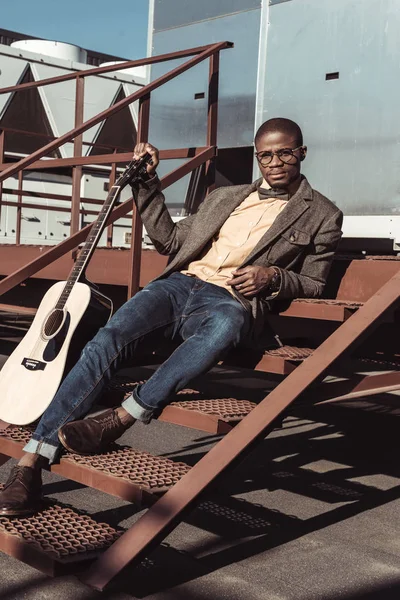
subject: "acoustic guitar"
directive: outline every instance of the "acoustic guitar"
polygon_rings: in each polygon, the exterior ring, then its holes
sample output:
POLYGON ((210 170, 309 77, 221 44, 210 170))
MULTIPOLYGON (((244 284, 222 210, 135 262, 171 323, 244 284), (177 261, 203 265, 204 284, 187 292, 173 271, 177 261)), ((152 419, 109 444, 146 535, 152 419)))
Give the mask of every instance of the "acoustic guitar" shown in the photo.
POLYGON ((42 300, 29 330, 3 366, 0 372, 0 419, 8 423, 18 425, 27 425, 38 419, 50 404, 62 381, 77 361, 84 346, 110 318, 112 313, 112 301, 100 292, 85 278, 85 271, 121 190, 130 182, 143 178, 151 155, 147 154, 138 160, 131 162, 109 191, 108 195, 92 227, 67 280, 55 283, 47 292, 42 300))

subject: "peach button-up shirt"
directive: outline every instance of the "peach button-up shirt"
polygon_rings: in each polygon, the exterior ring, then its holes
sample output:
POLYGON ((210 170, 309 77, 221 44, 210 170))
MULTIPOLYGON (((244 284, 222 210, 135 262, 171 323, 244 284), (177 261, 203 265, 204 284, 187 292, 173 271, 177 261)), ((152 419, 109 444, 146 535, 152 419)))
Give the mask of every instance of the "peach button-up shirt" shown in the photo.
MULTIPOLYGON (((231 214, 214 237, 211 245, 201 257, 191 262, 182 273, 191 276, 196 276, 202 280, 225 288, 232 293, 232 288, 225 283, 232 277, 232 272, 240 266, 285 207, 288 201, 276 198, 260 199, 257 190, 248 196, 231 214)), ((262 188, 270 188, 265 179, 262 184, 262 188)))

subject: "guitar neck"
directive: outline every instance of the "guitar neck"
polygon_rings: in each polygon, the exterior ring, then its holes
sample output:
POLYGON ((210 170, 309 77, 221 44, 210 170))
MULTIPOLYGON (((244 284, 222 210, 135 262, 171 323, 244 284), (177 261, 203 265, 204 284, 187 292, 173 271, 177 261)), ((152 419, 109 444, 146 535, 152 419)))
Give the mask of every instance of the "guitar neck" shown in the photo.
POLYGON ((85 243, 69 275, 67 282, 59 299, 56 308, 63 309, 71 291, 75 283, 82 277, 104 229, 110 214, 122 189, 133 179, 140 179, 144 174, 146 170, 146 165, 151 157, 147 154, 140 159, 131 162, 110 190, 96 220, 93 224, 85 243))
POLYGON ((121 186, 113 186, 110 191, 100 211, 96 220, 91 227, 88 237, 75 262, 62 293, 57 303, 56 308, 63 309, 65 304, 74 285, 82 277, 99 240, 104 229, 109 215, 112 210, 114 205, 121 190, 121 186))
POLYGON ((96 220, 93 224, 85 243, 80 252, 69 277, 74 283, 82 277, 103 232, 110 214, 123 187, 114 185, 109 192, 108 196, 101 209, 96 220))

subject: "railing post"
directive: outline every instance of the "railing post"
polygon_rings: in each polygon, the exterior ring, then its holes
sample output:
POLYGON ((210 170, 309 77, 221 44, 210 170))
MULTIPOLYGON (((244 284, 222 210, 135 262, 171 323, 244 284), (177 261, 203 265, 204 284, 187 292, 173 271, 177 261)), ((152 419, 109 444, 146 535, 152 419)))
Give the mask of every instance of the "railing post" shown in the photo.
MULTIPOLYGON (((112 165, 109 180, 109 192, 114 184, 116 179, 116 162, 113 162, 112 165)), ((107 228, 107 247, 112 247, 113 231, 114 228, 112 222, 107 228)), ((118 149, 114 148, 114 154, 116 154, 118 149)))
MULTIPOLYGON (((70 235, 72 235, 80 229, 80 212, 81 190, 82 166, 74 166, 72 172, 72 186, 71 209, 70 235)), ((80 126, 83 122, 84 110, 84 89, 85 81, 83 77, 77 76, 76 81, 75 110, 75 128, 80 126)), ((74 158, 78 157, 82 157, 83 145, 83 137, 82 134, 74 138, 74 158)), ((74 250, 72 254, 74 259, 76 251, 74 250)))
POLYGON ((16 227, 16 245, 19 246, 21 241, 21 230, 22 208, 22 200, 23 178, 23 172, 21 169, 18 173, 18 187, 17 204, 16 227))
MULTIPOLYGON (((128 277, 128 299, 134 295, 139 289, 142 246, 142 223, 135 204, 134 203, 132 214, 131 254, 130 261, 130 265, 128 277)), ((139 99, 139 110, 138 121, 137 142, 147 142, 149 129, 150 101, 150 93, 139 99)))
MULTIPOLYGON (((209 75, 208 98, 208 110, 207 133, 207 146, 217 146, 217 140, 218 108, 219 65, 219 51, 211 56, 209 60, 209 75)), ((207 194, 211 192, 215 187, 216 156, 206 162, 206 182, 207 194)))

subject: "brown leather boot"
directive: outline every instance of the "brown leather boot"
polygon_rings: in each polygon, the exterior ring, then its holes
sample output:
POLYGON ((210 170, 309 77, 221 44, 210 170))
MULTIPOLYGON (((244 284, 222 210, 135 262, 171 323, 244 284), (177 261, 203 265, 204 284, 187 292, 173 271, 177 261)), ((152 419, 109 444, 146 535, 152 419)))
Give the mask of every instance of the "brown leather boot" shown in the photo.
POLYGON ((80 454, 86 454, 99 453, 107 449, 110 444, 121 436, 130 425, 124 425, 114 409, 110 409, 96 416, 68 423, 60 428, 58 432, 58 436, 61 443, 68 451, 80 454))
POLYGON ((9 477, 3 489, 0 493, 0 516, 21 516, 35 513, 40 509, 42 502, 42 486, 41 469, 36 469, 17 465, 12 469, 9 477))

